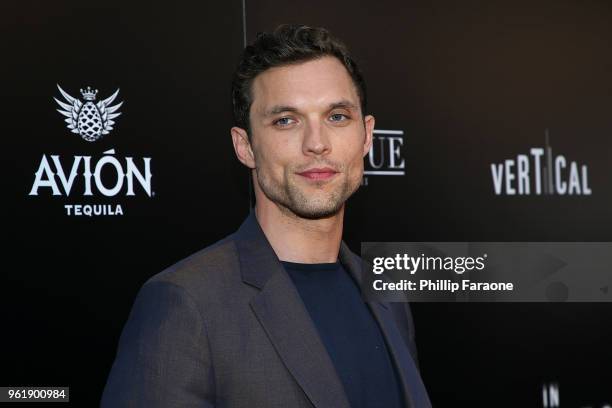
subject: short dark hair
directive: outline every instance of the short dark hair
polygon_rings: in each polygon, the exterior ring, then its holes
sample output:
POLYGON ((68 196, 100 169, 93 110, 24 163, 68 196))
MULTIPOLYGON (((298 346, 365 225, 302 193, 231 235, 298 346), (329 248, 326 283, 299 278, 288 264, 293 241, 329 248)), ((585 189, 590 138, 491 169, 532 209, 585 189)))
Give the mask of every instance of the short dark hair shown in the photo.
POLYGON ((348 72, 357 90, 360 101, 362 115, 365 115, 367 102, 365 81, 360 70, 344 44, 324 28, 312 27, 304 25, 297 25, 283 24, 270 33, 258 33, 255 41, 244 49, 240 62, 234 74, 232 82, 232 99, 234 119, 237 125, 250 132, 249 113, 253 100, 252 93, 252 83, 256 76, 270 68, 305 62, 327 56, 336 57, 344 66, 348 72))

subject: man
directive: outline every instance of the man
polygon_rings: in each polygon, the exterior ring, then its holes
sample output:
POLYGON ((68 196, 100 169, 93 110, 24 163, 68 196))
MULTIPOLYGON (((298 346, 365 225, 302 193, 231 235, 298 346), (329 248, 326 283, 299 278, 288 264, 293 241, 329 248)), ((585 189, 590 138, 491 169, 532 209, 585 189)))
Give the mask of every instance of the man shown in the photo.
POLYGON ((257 205, 236 233, 184 260, 148 280, 139 293, 121 337, 116 358, 102 398, 103 407, 273 407, 362 408, 429 407, 430 403, 417 368, 412 321, 408 305, 363 301, 358 288, 361 260, 341 241, 345 200, 359 188, 363 173, 363 158, 370 150, 375 118, 365 114, 366 99, 364 79, 344 46, 324 29, 285 25, 268 34, 262 34, 246 49, 233 81, 233 98, 236 126, 230 130, 237 158, 251 170, 257 205))

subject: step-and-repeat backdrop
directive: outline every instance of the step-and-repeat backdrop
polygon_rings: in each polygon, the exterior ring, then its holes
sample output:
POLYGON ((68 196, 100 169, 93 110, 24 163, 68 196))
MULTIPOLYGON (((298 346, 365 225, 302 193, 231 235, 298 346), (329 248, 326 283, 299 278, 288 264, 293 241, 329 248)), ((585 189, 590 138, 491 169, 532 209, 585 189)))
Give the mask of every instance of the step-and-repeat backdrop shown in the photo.
MULTIPOLYGON (((98 402, 115 353, 118 338, 139 286, 162 269, 234 231, 249 211, 248 174, 235 159, 231 143, 230 79, 245 42, 283 22, 325 26, 348 44, 365 73, 369 94, 369 113, 375 114, 377 127, 372 151, 365 159, 366 172, 361 190, 348 203, 344 238, 355 251, 365 241, 612 241, 612 114, 612 6, 605 1, 430 1, 410 0, 285 2, 278 0, 151 2, 28 1, 3 3, 0 17, 3 40, 1 63, 3 264, 0 288, 2 343, 0 385, 54 385, 71 387, 71 403, 94 407, 98 402)), ((421 303, 413 305, 422 373, 434 406, 557 407, 557 396, 564 407, 603 407, 612 402, 612 303, 480 303, 421 303)))

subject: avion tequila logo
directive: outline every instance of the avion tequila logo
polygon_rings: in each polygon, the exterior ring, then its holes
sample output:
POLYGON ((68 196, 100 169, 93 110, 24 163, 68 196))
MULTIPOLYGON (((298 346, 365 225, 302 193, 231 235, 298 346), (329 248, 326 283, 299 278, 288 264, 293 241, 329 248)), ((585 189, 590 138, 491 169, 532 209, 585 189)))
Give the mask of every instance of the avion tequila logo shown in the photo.
POLYGON ((518 154, 515 159, 507 159, 500 163, 491 163, 491 171, 494 194, 499 195, 591 195, 592 191, 588 182, 588 165, 569 160, 563 155, 554 155, 549 139, 548 130, 545 134, 545 147, 531 147, 527 154, 518 154))
POLYGON ((115 123, 113 119, 117 118, 122 113, 116 111, 122 106, 123 102, 110 106, 120 92, 118 88, 109 98, 95 102, 98 90, 94 90, 89 87, 85 90, 81 89, 80 91, 85 101, 82 101, 73 97, 63 90, 58 83, 57 87, 64 98, 66 103, 54 98, 57 103, 62 109, 56 109, 59 113, 66 117, 65 121, 68 127, 72 132, 80 135, 84 140, 92 142, 107 134, 112 130, 115 123))
MULTIPOLYGON (((142 195, 153 198, 152 183, 151 157, 136 158, 131 156, 120 157, 116 155, 116 150, 112 148, 100 154, 85 153, 64 155, 43 153, 34 175, 34 179, 28 195, 34 197, 46 195, 66 200, 78 196, 85 202, 64 202, 65 214, 69 216, 91 216, 124 215, 123 203, 117 202, 109 205, 108 198, 142 195), (91 202, 97 198, 105 198, 105 203, 91 202)), ((79 134, 86 142, 94 142, 113 131, 114 119, 121 114, 118 110, 124 102, 112 104, 119 93, 118 89, 106 99, 95 101, 98 90, 94 90, 90 87, 81 90, 83 101, 71 96, 58 85, 58 88, 66 102, 53 98, 62 109, 57 109, 65 118, 68 128, 73 133, 79 134)))

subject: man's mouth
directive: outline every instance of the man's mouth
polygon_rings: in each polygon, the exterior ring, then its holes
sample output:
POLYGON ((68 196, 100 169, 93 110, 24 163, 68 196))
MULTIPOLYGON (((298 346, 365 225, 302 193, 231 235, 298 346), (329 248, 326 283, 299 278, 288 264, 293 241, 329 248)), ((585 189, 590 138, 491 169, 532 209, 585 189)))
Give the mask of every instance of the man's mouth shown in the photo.
POLYGON ((324 180, 332 178, 338 172, 333 169, 329 167, 322 168, 315 168, 309 169, 303 172, 297 173, 300 175, 311 180, 324 180))

